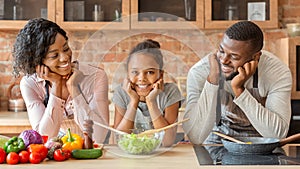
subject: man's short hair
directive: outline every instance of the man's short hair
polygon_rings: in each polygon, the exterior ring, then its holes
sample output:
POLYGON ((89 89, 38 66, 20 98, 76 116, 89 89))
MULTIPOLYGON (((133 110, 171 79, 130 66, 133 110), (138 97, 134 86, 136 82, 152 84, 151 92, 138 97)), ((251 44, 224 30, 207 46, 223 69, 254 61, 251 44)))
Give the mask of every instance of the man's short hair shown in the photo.
POLYGON ((225 32, 226 35, 231 39, 233 39, 239 41, 248 41, 251 45, 254 53, 259 51, 263 48, 263 44, 264 38, 262 30, 254 23, 250 21, 242 21, 238 22, 229 27, 225 32))

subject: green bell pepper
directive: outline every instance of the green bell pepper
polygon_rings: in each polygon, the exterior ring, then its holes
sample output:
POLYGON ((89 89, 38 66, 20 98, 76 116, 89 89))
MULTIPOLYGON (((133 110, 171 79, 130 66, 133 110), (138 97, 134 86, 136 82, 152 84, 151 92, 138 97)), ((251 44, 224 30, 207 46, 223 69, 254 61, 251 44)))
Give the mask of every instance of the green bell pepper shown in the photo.
POLYGON ((5 143, 4 147, 4 151, 5 149, 6 153, 15 152, 17 153, 21 151, 22 150, 26 149, 24 142, 22 138, 19 138, 15 136, 11 138, 5 143))

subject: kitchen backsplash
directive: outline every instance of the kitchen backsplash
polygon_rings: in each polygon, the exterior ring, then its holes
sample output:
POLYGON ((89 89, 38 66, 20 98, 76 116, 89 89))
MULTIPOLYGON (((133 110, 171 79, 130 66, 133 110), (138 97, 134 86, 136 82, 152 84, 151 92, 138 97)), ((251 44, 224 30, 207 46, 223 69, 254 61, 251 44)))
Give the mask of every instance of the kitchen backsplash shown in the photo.
MULTIPOLYGON (((96 31, 67 31, 69 38, 69 44, 73 52, 73 57, 83 62, 96 63, 99 65, 103 66, 109 77, 110 83, 110 91, 112 92, 114 87, 113 85, 118 81, 116 74, 122 70, 121 67, 122 63, 126 58, 130 49, 139 42, 143 41, 147 38, 151 38, 156 40, 160 43, 163 50, 171 52, 170 57, 165 58, 167 65, 168 72, 176 79, 176 77, 185 76, 188 71, 188 69, 206 54, 215 48, 218 44, 223 34, 224 30, 199 30, 194 32, 178 34, 178 32, 158 33, 155 31, 148 30, 137 32, 128 37, 128 31, 117 31, 106 36, 103 35, 96 31), (93 44, 91 36, 97 38, 98 34, 102 40, 99 44, 93 44), (99 49, 99 54, 89 55, 88 50, 99 49), (201 36, 197 37, 198 32, 202 32, 201 36), (207 40, 202 39, 202 34, 207 40)), ((15 80, 12 75, 12 67, 11 62, 12 58, 11 53, 12 47, 16 36, 18 32, 9 30, 0 30, 0 110, 7 110, 7 90, 9 85, 15 80)), ((265 38, 265 44, 264 49, 275 54, 276 48, 275 40, 287 37, 285 26, 286 23, 296 22, 300 22, 300 0, 278 0, 279 8, 279 20, 280 24, 278 29, 272 29, 264 30, 265 38)))

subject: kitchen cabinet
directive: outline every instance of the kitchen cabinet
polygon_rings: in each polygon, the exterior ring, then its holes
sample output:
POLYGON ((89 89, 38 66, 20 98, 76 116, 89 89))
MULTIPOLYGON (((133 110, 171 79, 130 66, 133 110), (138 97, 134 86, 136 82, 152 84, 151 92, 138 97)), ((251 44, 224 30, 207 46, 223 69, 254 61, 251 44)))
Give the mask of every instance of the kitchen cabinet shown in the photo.
POLYGON ((0 0, 0 29, 18 30, 24 27, 24 26, 30 18, 43 17, 53 21, 55 21, 55 0, 0 0))
POLYGON ((278 28, 278 0, 205 0, 205 12, 204 17, 205 19, 204 24, 205 29, 225 29, 239 20, 251 20, 256 23, 262 28, 266 29, 267 28, 278 28))
POLYGON ((130 0, 86 0, 82 1, 74 0, 56 0, 56 22, 65 29, 70 30, 96 30, 101 28, 106 29, 129 29, 129 14, 130 0), (102 13, 103 14, 96 19, 95 14, 97 17, 97 12, 98 14, 102 13), (95 12, 96 7, 100 11, 95 12))
POLYGON ((186 29, 193 28, 203 28, 204 24, 203 20, 204 8, 204 0, 131 0, 131 29, 177 29, 181 28, 186 29), (187 24, 182 22, 189 22, 187 24))
POLYGON ((239 20, 251 20, 259 25, 262 29, 274 28, 278 28, 278 0, 131 0, 131 29, 145 29, 149 28, 154 29, 163 29, 165 28, 169 29, 188 28, 194 28, 188 24, 182 24, 182 20, 197 26, 199 29, 225 29, 239 20), (167 15, 180 17, 176 21, 167 15), (163 13, 164 15, 160 16, 156 13, 163 13))
POLYGON ((108 1, 102 0, 86 0, 82 1, 74 0, 10 0, 0 0, 0 29, 18 30, 24 27, 24 26, 30 18, 43 17, 58 23, 62 27, 67 30, 96 30, 100 28, 125 29, 129 29, 129 9, 130 5, 129 0, 112 0, 108 1), (96 4, 99 9, 100 5, 103 12, 103 19, 98 19, 95 22, 93 16, 96 4), (18 18, 13 18, 14 12, 14 7, 17 3, 20 7, 21 12, 22 10, 22 17, 18 18))
MULTIPOLYGON (((291 100, 292 114, 292 115, 289 128, 288 136, 295 134, 300 133, 300 100, 291 100)), ((300 143, 300 140, 295 141, 298 143, 300 143)))
POLYGON ((292 89, 291 98, 297 100, 295 99, 300 99, 300 37, 290 37, 288 38, 283 38, 276 41, 276 50, 277 55, 282 61, 288 65, 291 71, 292 75, 293 82, 292 85, 292 89))
POLYGON ((262 28, 278 28, 278 0, 108 0, 18 0, 0 0, 0 29, 20 29, 25 25, 28 19, 38 17, 44 17, 56 22, 66 30, 87 30, 108 29, 113 29, 118 30, 123 29, 127 30, 132 29, 184 29, 188 28, 211 29, 224 29, 228 27, 239 20, 248 20, 248 16, 262 28), (13 8, 17 1, 23 9, 23 15, 21 19, 13 20, 13 8))

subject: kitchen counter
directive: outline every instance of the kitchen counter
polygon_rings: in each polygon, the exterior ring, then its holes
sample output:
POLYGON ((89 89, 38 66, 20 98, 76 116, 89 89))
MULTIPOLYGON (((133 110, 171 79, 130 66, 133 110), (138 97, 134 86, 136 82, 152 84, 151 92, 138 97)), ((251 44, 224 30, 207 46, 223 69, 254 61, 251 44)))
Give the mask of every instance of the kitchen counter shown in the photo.
MULTIPOLYGON (((72 159, 64 162, 48 161, 43 162, 40 164, 19 164, 14 166, 6 164, 0 164, 0 169, 7 168, 25 168, 31 169, 38 168, 49 169, 61 167, 78 169, 85 168, 83 169, 106 168, 125 168, 123 169, 132 168, 145 168, 143 169, 152 168, 170 168, 174 169, 193 168, 222 168, 239 169, 243 168, 252 169, 257 168, 257 165, 211 165, 199 164, 196 154, 191 144, 179 144, 170 149, 170 150, 159 155, 141 159, 134 159, 126 158, 118 156, 111 152, 109 146, 105 146, 105 150, 104 154, 101 158, 94 160, 76 160, 72 159)), ((0 111, 0 134, 6 135, 13 134, 18 135, 22 131, 26 129, 31 129, 30 124, 28 118, 27 112, 18 112, 0 111)), ((267 169, 280 168, 299 168, 299 165, 259 165, 259 168, 267 169)), ((295 152, 293 144, 289 144, 283 147, 288 154, 294 154, 295 152)), ((200 156, 204 156, 200 152, 200 156)))
POLYGON ((26 111, 22 112, 3 111, 0 111, 0 134, 5 135, 17 135, 23 131, 31 128, 30 122, 29 122, 27 113, 26 111))
MULTIPOLYGON (((190 144, 177 144, 168 151, 155 156, 150 156, 147 158, 127 158, 118 156, 111 152, 112 151, 108 145, 104 147, 105 151, 103 156, 98 159, 92 160, 78 160, 72 159, 65 161, 61 162, 53 161, 45 161, 39 164, 18 164, 13 166, 6 164, 0 164, 1 169, 11 168, 18 169, 18 168, 27 169, 44 168, 42 169, 64 168, 81 169, 108 168, 117 169, 115 168, 128 169, 141 169, 139 168, 148 169, 168 168, 173 169, 183 169, 187 168, 189 169, 200 168, 204 169, 219 168, 242 169, 245 168, 250 169, 254 169, 258 168, 258 165, 247 166, 239 165, 221 166, 223 165, 199 165, 197 158, 192 145, 190 144)), ((291 169, 295 168, 299 168, 299 165, 260 165, 259 168, 267 169, 280 168, 287 168, 291 169)))

